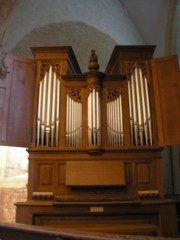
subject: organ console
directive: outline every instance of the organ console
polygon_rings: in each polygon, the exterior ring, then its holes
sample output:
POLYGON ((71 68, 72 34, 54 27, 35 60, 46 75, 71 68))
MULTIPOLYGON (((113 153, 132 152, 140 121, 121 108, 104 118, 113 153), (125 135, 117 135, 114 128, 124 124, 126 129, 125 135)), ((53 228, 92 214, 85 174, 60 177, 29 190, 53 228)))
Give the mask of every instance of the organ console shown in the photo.
POLYGON ((134 234, 168 236, 177 237, 176 208, 175 201, 168 199, 164 197, 161 156, 162 146, 170 143, 175 144, 179 143, 180 115, 175 108, 179 105, 180 96, 177 90, 180 86, 178 60, 176 55, 164 58, 152 59, 154 46, 115 46, 108 64, 104 73, 99 71, 98 57, 93 49, 91 53, 88 66, 88 71, 82 74, 71 47, 36 47, 32 48, 37 70, 33 97, 33 131, 31 145, 28 149, 29 161, 28 198, 26 202, 16 203, 17 211, 17 222, 38 225, 78 230, 134 234), (170 98, 167 102, 168 94, 170 98))

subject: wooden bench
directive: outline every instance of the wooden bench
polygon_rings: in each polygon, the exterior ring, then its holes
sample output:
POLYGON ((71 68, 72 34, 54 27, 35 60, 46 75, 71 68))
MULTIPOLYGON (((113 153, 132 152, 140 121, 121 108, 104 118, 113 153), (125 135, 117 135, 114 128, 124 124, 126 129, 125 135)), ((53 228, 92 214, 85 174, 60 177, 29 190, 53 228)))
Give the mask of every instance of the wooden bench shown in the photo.
MULTIPOLYGON (((3 240, 37 240, 41 239, 46 240, 125 240, 123 239, 130 240, 160 240, 175 239, 173 238, 154 237, 142 236, 124 235, 108 233, 101 233, 78 231, 63 229, 59 229, 37 226, 23 224, 15 223, 0 223, 0 239, 3 240)), ((135 232, 140 230, 145 231, 143 230, 154 231, 157 230, 151 226, 146 226, 146 227, 142 225, 142 229, 137 229, 135 225, 133 226, 135 227, 131 226, 131 230, 133 230, 133 227, 135 232)), ((127 229, 123 229, 128 231, 128 227, 127 229)))

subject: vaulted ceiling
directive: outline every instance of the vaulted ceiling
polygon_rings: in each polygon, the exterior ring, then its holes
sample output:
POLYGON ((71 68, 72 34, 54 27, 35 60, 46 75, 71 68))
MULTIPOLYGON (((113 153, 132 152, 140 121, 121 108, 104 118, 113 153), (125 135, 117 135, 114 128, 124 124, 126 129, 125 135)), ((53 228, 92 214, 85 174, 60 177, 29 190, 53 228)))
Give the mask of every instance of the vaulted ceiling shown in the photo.
POLYGON ((180 46, 178 42, 180 39, 180 0, 120 0, 120 1, 126 10, 128 14, 135 24, 141 35, 147 44, 155 44, 158 48, 156 52, 156 55, 166 54, 170 54, 175 52, 180 51, 180 46))
MULTIPOLYGON (((143 44, 156 45, 155 56, 160 56, 168 54, 173 54, 180 51, 180 0, 113 0, 111 3, 117 5, 118 1, 122 6, 120 10, 123 8, 124 13, 121 11, 120 15, 124 14, 124 19, 130 19, 135 27, 136 29, 132 34, 138 38, 138 33, 142 40, 143 44)), ((79 16, 75 18, 80 22, 67 21, 55 22, 49 25, 45 25, 40 28, 33 29, 21 39, 19 39, 19 43, 14 50, 15 53, 21 53, 20 45, 25 53, 23 46, 25 39, 27 45, 33 44, 32 40, 28 43, 27 38, 44 37, 44 43, 54 41, 54 44, 74 43, 72 42, 75 38, 79 37, 75 44, 79 52, 84 56, 83 51, 85 50, 81 47, 84 43, 84 48, 88 47, 87 45, 90 41, 93 48, 97 43, 99 37, 105 41, 99 41, 100 49, 103 63, 103 58, 107 62, 106 50, 111 51, 113 45, 122 42, 117 40, 116 36, 122 34, 116 26, 112 26, 112 30, 116 27, 117 31, 114 30, 115 36, 106 33, 109 32, 104 28, 105 32, 98 28, 99 26, 98 18, 110 9, 110 21, 113 21, 112 10, 108 1, 104 4, 104 1, 98 0, 88 0, 84 1, 80 0, 73 0, 78 3, 78 12, 82 5, 85 4, 96 3, 99 8, 95 11, 95 6, 92 4, 92 16, 86 16, 89 18, 87 22, 83 23, 79 16), (62 43, 57 37, 57 32, 62 30, 65 35, 67 30, 67 35, 71 33, 73 29, 77 30, 73 37, 71 36, 65 38, 61 37, 62 43), (50 36, 45 39, 44 34, 51 29, 53 31, 56 37, 50 36), (106 9, 101 12, 99 7, 100 3, 103 3, 106 9), (92 21, 94 17, 94 29, 89 29, 93 26, 92 21), (82 32, 77 36, 77 31, 82 32), (38 37, 39 31, 41 31, 41 35, 38 37), (79 43, 84 40, 83 44, 79 43), (88 26, 87 23, 91 23, 88 26)), ((9 26, 9 22, 11 22, 9 33, 12 29, 14 25, 16 35, 23 22, 17 23, 13 25, 11 17, 14 16, 14 20, 17 15, 13 15, 16 11, 19 5, 24 6, 29 3, 24 0, 0 0, 0 45, 6 45, 7 41, 7 29, 9 26)), ((134 42, 132 41, 127 41, 128 37, 126 38, 120 37, 123 39, 122 44, 134 42)), ((60 0, 64 4, 68 4, 72 3, 71 0, 66 1, 60 0)), ((38 2, 42 4, 42 0, 36 0, 36 2, 30 1, 32 5, 38 2)), ((76 12, 76 5, 67 7, 67 9, 74 8, 74 12, 76 12)), ((33 16, 39 13, 32 12, 31 18, 33 23, 33 16)), ((55 0, 54 0, 52 5, 60 2, 55 0)), ((87 7, 87 15, 91 12, 87 7)), ((121 30, 127 34, 126 29, 121 30)), ((11 39, 11 43, 13 40, 13 33, 11 39)), ((64 14, 59 11, 59 15, 64 14)), ((37 11, 41 12, 41 8, 37 11)), ((118 18, 116 23, 118 26, 118 18)), ((41 25, 40 21, 37 25, 41 25)), ((141 42, 141 40, 137 40, 137 42, 141 42)), ((84 10, 82 6, 82 13, 84 10)), ((81 62, 81 56, 79 56, 80 60, 81 62)), ((131 31, 128 28, 127 31, 131 31)))

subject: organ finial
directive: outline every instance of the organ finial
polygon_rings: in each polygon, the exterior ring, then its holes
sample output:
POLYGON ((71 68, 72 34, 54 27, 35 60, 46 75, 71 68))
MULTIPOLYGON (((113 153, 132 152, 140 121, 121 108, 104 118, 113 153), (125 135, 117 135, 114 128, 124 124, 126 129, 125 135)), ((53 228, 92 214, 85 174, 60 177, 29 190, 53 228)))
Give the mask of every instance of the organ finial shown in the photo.
POLYGON ((91 54, 89 60, 88 68, 90 71, 94 71, 92 70, 97 71, 99 69, 98 58, 95 52, 95 50, 91 50, 91 54))

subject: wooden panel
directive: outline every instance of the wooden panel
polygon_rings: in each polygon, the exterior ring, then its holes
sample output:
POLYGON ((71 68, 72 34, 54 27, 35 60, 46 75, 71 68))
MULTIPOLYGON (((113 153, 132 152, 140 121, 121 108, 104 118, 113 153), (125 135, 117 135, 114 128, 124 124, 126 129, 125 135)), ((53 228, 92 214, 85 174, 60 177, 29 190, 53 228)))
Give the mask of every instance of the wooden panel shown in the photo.
POLYGON ((5 141, 6 139, 6 138, 7 120, 6 122, 7 118, 8 110, 7 112, 8 106, 8 98, 9 96, 6 82, 2 82, 2 84, 0 81, 0 114, 1 112, 0 117, 0 141, 5 141))
POLYGON ((110 232, 116 233, 141 234, 151 234, 156 230, 158 235, 166 237, 178 237, 177 228, 176 217, 175 213, 176 209, 175 201, 166 199, 161 201, 153 200, 149 201, 149 200, 137 202, 130 201, 122 202, 124 201, 114 202, 84 202, 79 203, 71 202, 62 202, 58 205, 54 205, 49 202, 38 201, 37 204, 30 202, 26 202, 23 204, 17 204, 17 222, 21 223, 43 225, 47 227, 56 227, 60 229, 83 230, 87 231, 110 232), (91 208, 102 209, 104 210, 102 211, 91 212, 91 208))
POLYGON ((61 164, 59 164, 58 167, 58 186, 65 185, 65 169, 66 169, 65 165, 61 164))
POLYGON ((124 161, 69 161, 67 162, 66 171, 66 185, 69 186, 108 186, 125 185, 124 163, 124 161))
POLYGON ((3 145, 7 145, 2 143, 6 141, 7 130, 7 126, 8 120, 7 122, 8 116, 9 101, 10 95, 11 83, 11 79, 9 76, 10 71, 12 68, 12 57, 8 56, 6 58, 5 65, 6 65, 8 69, 7 70, 8 73, 5 78, 0 81, 0 118, 0 144, 3 145))
MULTIPOLYGON (((126 216, 108 216, 104 215, 88 216, 76 216, 72 215, 64 216, 59 215, 55 216, 51 216, 46 214, 38 215, 38 214, 34 216, 35 225, 39 225, 43 226, 54 227, 64 229, 94 232, 108 233, 131 234, 152 235, 156 235, 159 229, 157 225, 152 223, 150 217, 144 216, 139 214, 137 223, 137 218, 127 214, 126 216)), ((157 215, 154 214, 153 218, 157 219, 157 215)))
POLYGON ((15 146, 26 147, 30 146, 31 138, 33 110, 33 102, 35 82, 35 63, 34 61, 17 58, 18 57, 9 56, 8 67, 8 72, 7 78, 4 83, 0 83, 1 90, 0 108, 5 109, 1 112, 2 114, 0 120, 0 137, 0 144, 3 145, 15 146))
POLYGON ((180 143, 180 89, 180 71, 179 66, 178 59, 176 55, 167 57, 155 59, 152 60, 153 82, 154 87, 155 103, 157 118, 158 135, 159 139, 159 145, 163 146, 168 145, 174 145, 180 143))
POLYGON ((170 237, 174 235, 175 233, 178 234, 177 227, 177 217, 176 208, 171 204, 167 204, 169 205, 162 205, 160 209, 160 215, 159 213, 160 219, 160 220, 162 231, 164 235, 165 236, 170 237), (176 226, 176 233, 173 229, 172 226, 176 226), (171 221, 169 220, 170 218, 171 220, 171 221))
POLYGON ((68 46, 52 46, 47 47, 32 47, 31 50, 36 60, 41 60, 48 59, 52 60, 53 59, 60 59, 64 61, 65 71, 63 72, 62 73, 62 74, 66 74, 68 71, 68 74, 77 73, 81 73, 81 72, 80 68, 73 51, 72 47, 68 46))
POLYGON ((129 59, 134 60, 138 60, 151 59, 155 48, 155 46, 148 46, 144 45, 138 46, 139 45, 126 46, 120 45, 122 46, 115 46, 109 61, 105 71, 106 74, 123 74, 124 76, 125 72, 124 70, 125 66, 124 67, 125 62, 124 61, 129 59))
POLYGON ((136 167, 137 169, 136 168, 137 172, 137 183, 140 184, 150 184, 151 182, 151 173, 150 169, 151 171, 150 166, 151 168, 150 164, 146 163, 138 163, 136 167))
POLYGON ((131 164, 129 163, 125 163, 125 170, 126 184, 130 184, 132 181, 131 177, 132 178, 131 176, 132 174, 131 164))
POLYGON ((39 184, 42 185, 52 185, 53 181, 53 165, 40 165, 39 168, 39 184))

